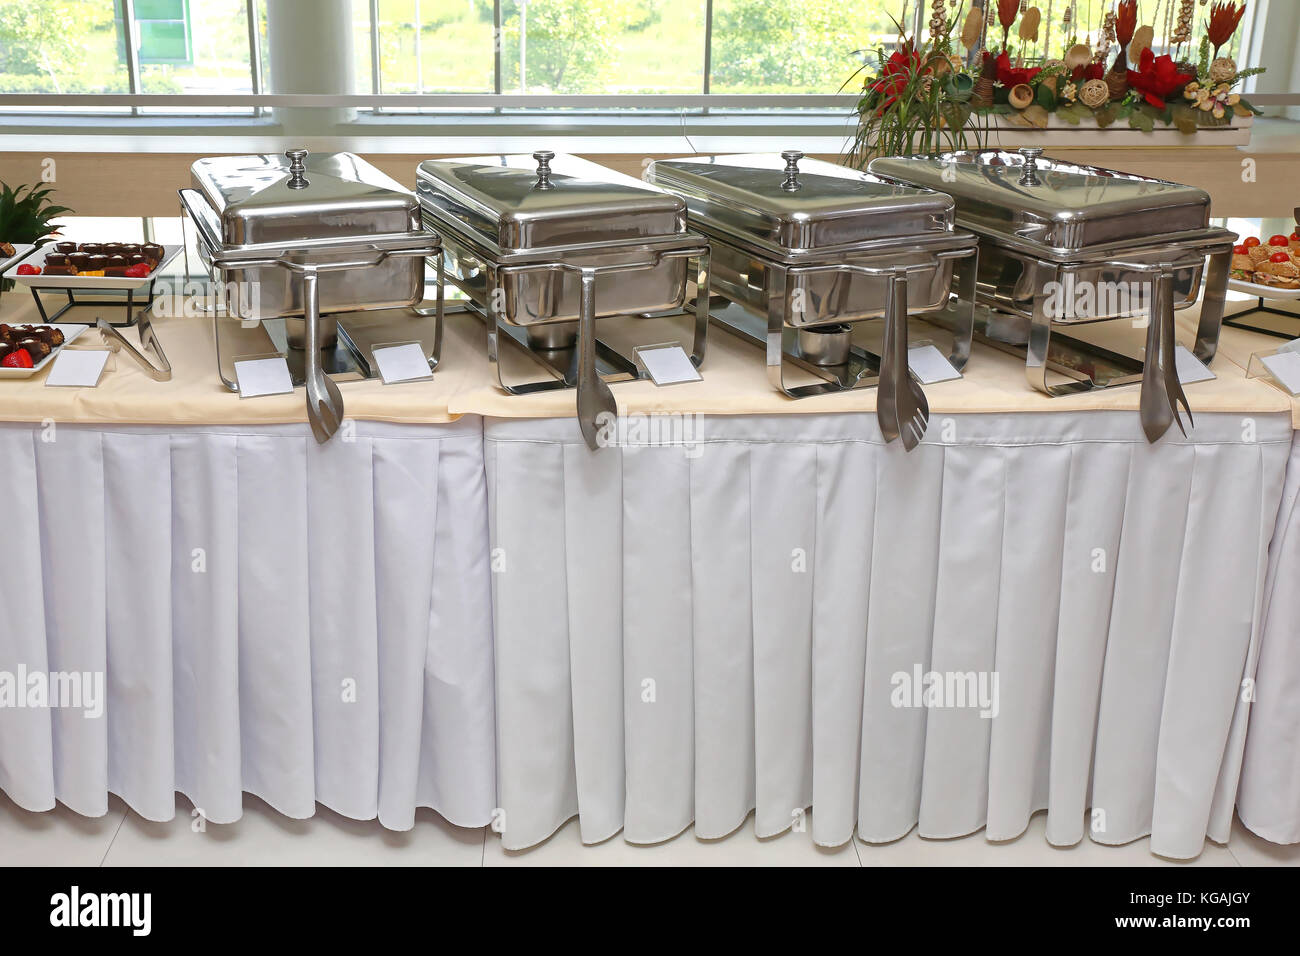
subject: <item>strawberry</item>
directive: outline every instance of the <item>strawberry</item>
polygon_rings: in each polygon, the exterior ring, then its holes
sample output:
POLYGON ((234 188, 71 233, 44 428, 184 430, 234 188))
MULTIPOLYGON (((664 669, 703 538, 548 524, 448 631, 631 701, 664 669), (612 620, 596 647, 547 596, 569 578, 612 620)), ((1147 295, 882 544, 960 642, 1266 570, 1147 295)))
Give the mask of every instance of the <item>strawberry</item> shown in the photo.
POLYGON ((21 275, 41 275, 41 269, 28 263, 23 263, 18 266, 16 270, 16 274, 21 275))
POLYGON ((30 355, 24 348, 18 348, 0 360, 0 366, 8 368, 30 369, 34 364, 30 355))
POLYGON ((123 276, 133 278, 143 278, 148 276, 150 272, 149 266, 145 263, 139 263, 125 268, 123 276))

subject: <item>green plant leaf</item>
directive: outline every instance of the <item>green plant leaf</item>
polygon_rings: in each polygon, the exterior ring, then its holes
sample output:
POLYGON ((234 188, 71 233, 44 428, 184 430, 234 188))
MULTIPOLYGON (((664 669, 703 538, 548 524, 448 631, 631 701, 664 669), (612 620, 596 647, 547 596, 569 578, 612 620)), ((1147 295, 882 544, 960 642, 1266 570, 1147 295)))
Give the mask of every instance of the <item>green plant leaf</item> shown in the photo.
POLYGON ((1114 124, 1118 118, 1116 109, 1110 106, 1106 106, 1096 111, 1095 114, 1096 122, 1100 128, 1107 128, 1114 124))
POLYGON ((1155 125, 1154 119, 1149 114, 1144 111, 1139 110, 1133 112, 1129 117, 1129 126, 1144 132, 1153 132, 1155 125))
POLYGON ((1193 135, 1199 128, 1198 118, 1195 114, 1199 112, 1191 107, 1179 105, 1172 110, 1172 124, 1177 127, 1182 134, 1193 135))

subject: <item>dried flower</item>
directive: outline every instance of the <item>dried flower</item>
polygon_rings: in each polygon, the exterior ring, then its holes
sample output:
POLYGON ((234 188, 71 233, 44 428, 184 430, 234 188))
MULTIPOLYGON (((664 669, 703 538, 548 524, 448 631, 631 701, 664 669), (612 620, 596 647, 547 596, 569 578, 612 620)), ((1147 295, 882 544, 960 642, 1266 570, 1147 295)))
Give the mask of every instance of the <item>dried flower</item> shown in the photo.
POLYGON ((1072 103, 1077 99, 1078 89, 1075 83, 1067 81, 1061 89, 1061 98, 1068 103, 1072 103))
POLYGON ((1041 12, 1038 7, 1032 7, 1023 13, 1018 33, 1021 40, 1025 42, 1037 42, 1041 20, 1041 12))
POLYGON ((1137 0, 1120 0, 1114 16, 1114 35, 1122 49, 1126 49, 1133 39, 1137 24, 1137 0))
POLYGON ((1181 0, 1176 30, 1170 40, 1175 46, 1190 42, 1192 35, 1192 23, 1195 6, 1195 0, 1181 0))
POLYGON ((1210 16, 1207 25, 1207 34, 1213 49, 1214 57, 1217 58, 1221 47, 1230 41, 1237 29, 1245 10, 1245 2, 1242 0, 1240 6, 1233 2, 1221 2, 1215 1, 1210 9, 1210 16))

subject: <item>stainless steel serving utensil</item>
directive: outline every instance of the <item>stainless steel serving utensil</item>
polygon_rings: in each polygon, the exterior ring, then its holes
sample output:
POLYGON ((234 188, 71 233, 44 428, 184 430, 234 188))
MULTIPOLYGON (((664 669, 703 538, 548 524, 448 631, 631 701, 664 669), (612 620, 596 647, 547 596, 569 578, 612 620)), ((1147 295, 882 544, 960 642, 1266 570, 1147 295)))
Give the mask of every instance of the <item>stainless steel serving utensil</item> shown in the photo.
POLYGON ((908 362, 907 274, 904 270, 890 277, 890 308, 886 321, 877 409, 879 422, 887 441, 901 437, 905 448, 909 451, 916 447, 924 436, 929 417, 928 402, 921 386, 911 375, 908 362))
POLYGON ((306 387, 308 420, 318 443, 326 443, 340 427, 344 416, 343 398, 336 384, 323 373, 320 359, 321 337, 319 306, 318 275, 313 267, 304 267, 301 276, 303 286, 306 333, 306 387))
POLYGON ((1179 403, 1187 412, 1189 421, 1194 425, 1191 409, 1182 387, 1177 370, 1172 300, 1173 271, 1171 266, 1164 266, 1152 284, 1151 313, 1148 324, 1140 406, 1141 421, 1148 440, 1153 443, 1161 438, 1174 421, 1185 436, 1186 432, 1179 413, 1179 403))
POLYGON ((585 269, 581 275, 581 315, 579 320, 578 353, 577 409, 580 429, 589 448, 597 449, 602 414, 607 422, 617 416, 617 405, 610 388, 596 372, 595 359, 596 343, 595 320, 595 273, 585 269))
POLYGON ((124 352, 133 359, 152 380, 162 382, 172 380, 172 367, 152 326, 149 316, 151 310, 147 309, 141 312, 137 325, 142 350, 150 352, 158 359, 159 364, 155 365, 126 339, 119 330, 102 317, 97 318, 96 326, 103 340, 113 353, 124 352))

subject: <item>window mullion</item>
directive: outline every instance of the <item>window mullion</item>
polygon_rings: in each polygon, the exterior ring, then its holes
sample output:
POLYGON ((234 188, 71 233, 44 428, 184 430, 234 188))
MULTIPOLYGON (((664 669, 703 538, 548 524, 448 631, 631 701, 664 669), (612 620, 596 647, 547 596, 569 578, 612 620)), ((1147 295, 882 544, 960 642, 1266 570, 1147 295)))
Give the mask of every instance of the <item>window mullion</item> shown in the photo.
MULTIPOLYGON (((134 96, 141 92, 139 72, 138 51, 135 40, 136 30, 134 0, 123 0, 123 44, 127 59, 128 87, 129 93, 134 96)), ((139 115, 139 108, 133 105, 130 109, 132 115, 139 115)))

